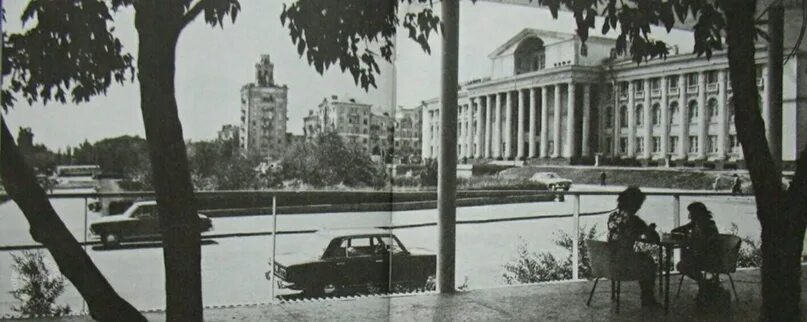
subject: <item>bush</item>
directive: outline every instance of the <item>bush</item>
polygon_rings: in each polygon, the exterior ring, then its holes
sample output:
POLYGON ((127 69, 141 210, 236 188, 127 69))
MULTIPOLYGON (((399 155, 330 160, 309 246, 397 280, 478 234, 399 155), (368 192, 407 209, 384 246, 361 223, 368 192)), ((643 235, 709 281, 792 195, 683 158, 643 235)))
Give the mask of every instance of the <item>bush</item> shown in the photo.
POLYGON ((72 311, 68 305, 62 306, 55 304, 55 300, 64 292, 65 286, 64 278, 60 275, 51 273, 45 263, 44 256, 41 251, 30 251, 26 250, 19 254, 11 254, 13 262, 12 270, 17 276, 17 287, 10 292, 13 297, 22 303, 20 306, 13 306, 12 310, 19 313, 24 318, 59 316, 68 314, 72 311))
POLYGON ((421 186, 437 186, 438 182, 438 162, 433 159, 426 159, 424 165, 424 167, 419 176, 420 178, 421 186))
MULTIPOLYGON (((762 263, 762 259, 761 242, 750 237, 749 235, 745 237, 741 237, 742 241, 737 262, 738 267, 750 268, 753 267, 761 267, 762 263)), ((738 235, 738 227, 735 223, 731 223, 730 233, 734 235, 738 235)))
MULTIPOLYGON (((551 253, 546 251, 539 253, 530 252, 526 243, 522 239, 517 248, 516 259, 504 265, 505 272, 501 275, 507 284, 533 283, 558 280, 567 280, 572 278, 572 257, 573 241, 572 237, 564 231, 558 231, 554 244, 564 249, 569 253, 565 259, 558 259, 551 253)), ((589 278, 591 274, 590 260, 588 256, 588 251, 584 241, 588 239, 596 239, 599 235, 596 225, 587 230, 585 226, 580 228, 578 251, 578 262, 579 278, 589 278)))

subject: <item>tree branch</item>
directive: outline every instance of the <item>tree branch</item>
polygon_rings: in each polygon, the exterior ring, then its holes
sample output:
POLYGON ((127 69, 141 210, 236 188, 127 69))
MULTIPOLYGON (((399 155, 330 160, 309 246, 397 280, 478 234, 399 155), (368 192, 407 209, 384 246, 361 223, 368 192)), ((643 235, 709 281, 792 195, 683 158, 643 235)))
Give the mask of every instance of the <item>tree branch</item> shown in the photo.
POLYGON ((201 12, 203 12, 207 3, 207 0, 200 0, 193 5, 192 5, 182 18, 182 21, 180 27, 183 28, 193 21, 201 12))

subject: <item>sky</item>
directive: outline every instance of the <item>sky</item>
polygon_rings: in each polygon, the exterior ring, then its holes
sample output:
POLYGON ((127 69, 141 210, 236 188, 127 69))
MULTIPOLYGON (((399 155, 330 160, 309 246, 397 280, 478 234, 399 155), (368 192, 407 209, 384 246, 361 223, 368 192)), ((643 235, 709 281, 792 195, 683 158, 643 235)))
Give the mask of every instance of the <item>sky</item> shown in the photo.
MULTIPOLYGON (((397 40, 396 68, 387 62, 381 63, 381 75, 377 77, 378 88, 365 91, 353 83, 352 77, 336 68, 320 75, 300 57, 279 17, 285 1, 241 0, 242 10, 235 23, 213 28, 198 19, 183 31, 177 48, 176 95, 185 138, 193 141, 213 139, 224 124, 238 124, 240 112, 240 87, 254 80, 254 66, 261 54, 269 54, 275 66, 275 82, 288 85, 288 132, 302 134, 302 118, 329 95, 349 96, 373 105, 376 111, 390 111, 393 106, 415 107, 419 102, 439 95, 440 46, 439 37, 433 36, 430 42, 432 51, 430 55, 423 52, 418 44, 406 38, 404 33, 397 40)), ((104 138, 126 135, 144 135, 138 86, 136 81, 113 85, 106 94, 81 104, 36 103, 29 105, 22 100, 4 116, 15 137, 18 127, 31 127, 35 135, 34 142, 44 144, 53 150, 77 145, 86 140, 94 142, 104 138)), ((460 81, 488 76, 491 68, 487 55, 525 27, 572 33, 575 29, 572 17, 564 13, 555 21, 545 9, 484 2, 461 1, 459 71, 460 81)), ((125 9, 115 14, 115 33, 121 40, 126 51, 136 56, 137 36, 133 21, 133 10, 125 9)), ((7 23, 4 27, 11 33, 24 30, 19 18, 26 1, 5 1, 7 23)), ((687 53, 692 47, 692 36, 686 32, 676 31, 669 35, 662 29, 653 29, 657 38, 678 45, 687 53)))

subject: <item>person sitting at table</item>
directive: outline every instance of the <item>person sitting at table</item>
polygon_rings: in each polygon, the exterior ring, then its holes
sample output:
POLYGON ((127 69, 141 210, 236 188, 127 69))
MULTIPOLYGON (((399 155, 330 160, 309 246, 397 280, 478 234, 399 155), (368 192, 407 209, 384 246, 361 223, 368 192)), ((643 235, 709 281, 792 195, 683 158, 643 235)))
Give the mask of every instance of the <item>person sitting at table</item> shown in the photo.
POLYGON ((608 242, 613 245, 611 249, 613 258, 619 259, 620 265, 628 274, 641 276, 640 284, 641 294, 641 302, 643 307, 658 307, 659 305, 654 296, 654 286, 656 266, 651 256, 645 253, 634 251, 635 243, 641 239, 658 242, 659 236, 655 229, 655 223, 648 224, 636 215, 646 198, 644 193, 637 187, 631 186, 620 193, 617 199, 617 209, 608 216, 608 242))
POLYGON ((671 233, 677 233, 686 235, 688 241, 686 246, 682 249, 681 255, 681 259, 677 266, 678 271, 698 282, 699 288, 706 281, 702 270, 709 265, 711 261, 715 260, 712 248, 712 243, 718 235, 718 230, 710 212, 704 204, 700 202, 693 202, 687 206, 690 222, 682 226, 673 229, 671 233))

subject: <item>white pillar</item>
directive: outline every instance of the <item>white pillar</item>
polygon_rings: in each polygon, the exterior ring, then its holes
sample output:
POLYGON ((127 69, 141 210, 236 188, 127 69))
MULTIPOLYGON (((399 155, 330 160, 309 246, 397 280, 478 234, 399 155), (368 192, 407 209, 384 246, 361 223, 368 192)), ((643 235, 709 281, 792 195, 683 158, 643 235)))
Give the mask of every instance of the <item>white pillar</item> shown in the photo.
POLYGON ((485 158, 493 158, 492 148, 492 144, 494 115, 493 111, 494 111, 496 103, 496 99, 495 95, 488 95, 486 105, 486 115, 484 143, 485 147, 484 152, 485 158))
POLYGON ((628 103, 627 107, 628 121, 628 146, 627 157, 634 158, 636 149, 635 144, 636 129, 635 102, 635 96, 634 81, 629 81, 628 86, 628 103))
POLYGON ((613 127, 613 135, 612 156, 618 156, 620 152, 621 138, 621 114, 622 106, 620 99, 620 94, 619 83, 614 82, 614 91, 613 96, 614 100, 613 127))
POLYGON ((587 83, 583 85, 583 96, 582 109, 583 107, 582 115, 582 124, 581 153, 583 157, 588 157, 590 154, 590 125, 591 91, 591 85, 587 83))
POLYGON ((553 110, 554 114, 553 125, 553 146, 552 157, 557 159, 560 155, 561 125, 561 93, 561 88, 559 83, 554 86, 554 103, 553 110))
POLYGON ((428 109, 427 105, 422 106, 422 125, 421 152, 421 156, 425 159, 434 157, 431 153, 432 139, 433 133, 432 135, 431 128, 432 124, 430 111, 428 109))
POLYGON ((508 159, 512 158, 513 146, 512 141, 513 131, 512 127, 513 119, 513 107, 515 99, 514 100, 515 93, 509 91, 505 93, 505 112, 504 137, 504 149, 503 158, 508 159))
POLYGON ((543 86, 541 89, 541 98, 540 111, 541 115, 540 126, 540 144, 539 148, 540 152, 540 157, 545 158, 549 155, 548 146, 548 101, 547 97, 549 92, 547 86, 543 86))
POLYGON ((643 83, 644 92, 643 111, 644 115, 640 116, 644 118, 644 129, 643 133, 644 141, 644 148, 643 159, 650 159, 651 157, 653 140, 652 133, 652 122, 651 118, 652 114, 651 99, 650 100, 651 92, 649 79, 644 79, 643 83))
MULTIPOLYGON (((761 94, 762 110, 762 116, 764 123, 765 133, 768 134, 768 128, 770 121, 770 111, 769 96, 770 98, 769 89, 769 76, 768 78, 769 69, 767 65, 762 69, 763 93, 761 94)), ((754 80, 754 81, 756 85, 756 80, 754 80)))
POLYGON ((475 133, 476 133, 474 124, 475 114, 475 105, 478 105, 478 101, 474 98, 471 98, 470 103, 466 109, 467 114, 466 139, 466 156, 469 158, 473 158, 475 153, 474 140, 475 133))
POLYGON ((718 96, 717 100, 718 108, 718 157, 721 160, 725 160, 727 155, 728 135, 728 116, 726 102, 726 74, 724 69, 718 70, 718 96))
POLYGON ((709 124, 706 102, 706 86, 705 73, 702 71, 698 73, 698 123, 698 159, 706 159, 707 153, 707 145, 708 141, 707 130, 709 124))
POLYGON ((679 158, 683 160, 687 159, 689 144, 689 133, 688 102, 686 98, 686 94, 687 90, 685 81, 686 79, 686 73, 679 76, 679 130, 680 130, 679 137, 679 158))
POLYGON ((532 94, 530 99, 529 120, 529 129, 528 146, 529 144, 528 153, 528 158, 536 158, 536 142, 535 140, 537 128, 536 120, 537 118, 536 112, 537 113, 540 107, 538 105, 538 98, 539 88, 531 88, 532 94))
POLYGON ((496 101, 497 101, 494 114, 495 114, 495 118, 493 138, 493 157, 497 158, 501 157, 501 136, 502 114, 502 98, 497 96, 501 95, 497 93, 496 95, 497 97, 496 101))
POLYGON ((476 113, 476 129, 475 142, 476 148, 474 156, 477 160, 483 158, 484 144, 484 130, 485 118, 484 109, 485 97, 481 96, 477 98, 476 113))
POLYGON ((661 155, 666 161, 666 157, 669 151, 669 119, 670 115, 668 109, 669 109, 668 96, 668 91, 667 76, 663 76, 660 81, 661 91, 660 107, 661 117, 661 155))
POLYGON ((571 158, 575 156, 575 147, 574 145, 576 141, 575 136, 575 127, 576 123, 575 108, 576 84, 570 81, 567 86, 567 110, 566 129, 564 147, 564 158, 571 158))
POLYGON ((517 152, 516 157, 519 161, 525 157, 524 141, 525 129, 525 120, 526 114, 530 104, 530 99, 529 90, 523 90, 519 89, 517 95, 518 93, 518 113, 517 136, 517 152))

